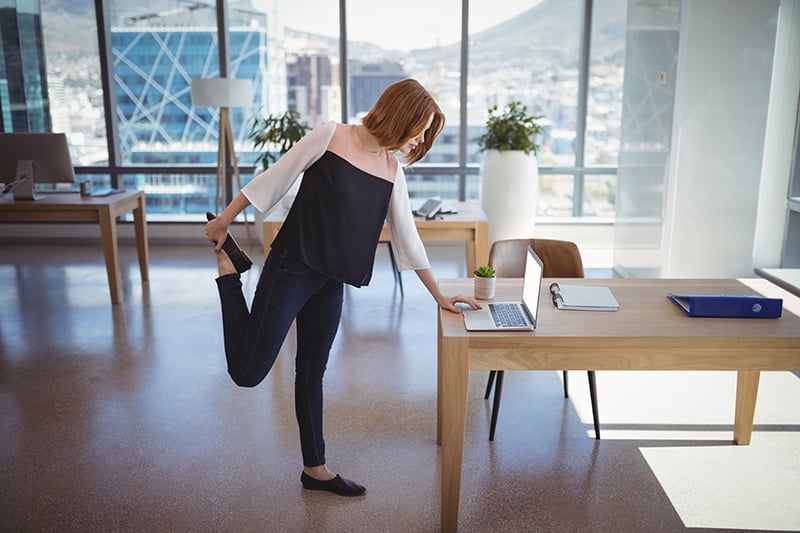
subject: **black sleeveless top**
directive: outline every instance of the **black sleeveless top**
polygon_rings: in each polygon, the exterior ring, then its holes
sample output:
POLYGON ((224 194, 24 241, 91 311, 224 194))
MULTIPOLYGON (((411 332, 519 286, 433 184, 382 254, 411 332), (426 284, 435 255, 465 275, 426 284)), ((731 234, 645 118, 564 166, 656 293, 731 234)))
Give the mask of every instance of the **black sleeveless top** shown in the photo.
POLYGON ((393 187, 392 183, 363 171, 336 154, 327 151, 304 172, 299 190, 292 206, 279 232, 271 245, 273 249, 288 251, 302 260, 313 269, 329 277, 357 287, 368 285, 371 278, 379 236, 386 218, 393 187))

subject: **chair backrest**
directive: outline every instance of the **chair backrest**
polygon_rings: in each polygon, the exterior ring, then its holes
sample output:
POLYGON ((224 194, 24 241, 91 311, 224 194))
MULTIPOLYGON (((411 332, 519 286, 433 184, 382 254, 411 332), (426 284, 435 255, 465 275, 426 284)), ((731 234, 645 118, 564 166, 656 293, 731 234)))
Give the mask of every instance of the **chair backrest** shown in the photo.
POLYGON ((508 239, 494 242, 491 247, 489 259, 489 264, 495 268, 497 277, 523 277, 528 245, 532 248, 542 261, 544 266, 543 276, 557 278, 580 278, 584 277, 583 265, 579 249, 575 243, 570 241, 550 239, 508 239))

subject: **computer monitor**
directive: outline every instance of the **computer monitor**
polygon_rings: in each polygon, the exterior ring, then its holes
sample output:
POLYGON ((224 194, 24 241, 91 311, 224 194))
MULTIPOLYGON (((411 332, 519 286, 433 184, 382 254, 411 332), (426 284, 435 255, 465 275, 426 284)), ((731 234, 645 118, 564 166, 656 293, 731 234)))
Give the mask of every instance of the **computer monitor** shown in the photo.
POLYGON ((35 200, 34 183, 75 183, 75 177, 66 136, 62 133, 0 133, 0 181, 7 184, 16 182, 14 193, 15 200, 35 200))

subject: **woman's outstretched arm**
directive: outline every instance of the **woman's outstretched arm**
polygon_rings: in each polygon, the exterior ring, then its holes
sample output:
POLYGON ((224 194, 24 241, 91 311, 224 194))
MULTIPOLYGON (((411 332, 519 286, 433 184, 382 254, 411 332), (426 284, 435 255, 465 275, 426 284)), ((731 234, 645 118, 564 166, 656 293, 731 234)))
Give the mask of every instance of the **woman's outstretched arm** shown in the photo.
POLYGON ((481 307, 474 298, 461 295, 449 296, 444 295, 439 288, 437 281, 431 268, 415 270, 417 275, 427 289, 435 299, 439 306, 451 312, 458 313, 462 311, 454 305, 457 303, 465 303, 474 309, 480 309, 481 307))

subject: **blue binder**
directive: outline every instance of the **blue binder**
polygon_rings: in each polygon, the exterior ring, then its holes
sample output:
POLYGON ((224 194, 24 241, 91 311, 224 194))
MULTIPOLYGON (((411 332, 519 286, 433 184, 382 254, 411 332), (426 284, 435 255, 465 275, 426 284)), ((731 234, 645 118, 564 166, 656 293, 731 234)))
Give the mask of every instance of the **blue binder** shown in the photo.
POLYGON ((685 294, 669 293, 666 297, 678 306, 686 315, 693 317, 721 317, 744 318, 779 318, 782 313, 782 299, 748 295, 685 294))

